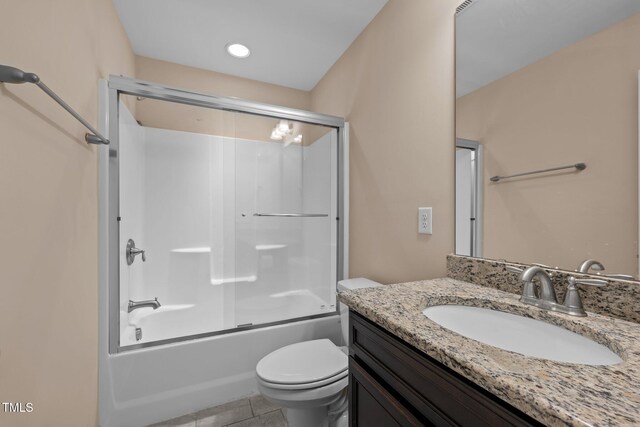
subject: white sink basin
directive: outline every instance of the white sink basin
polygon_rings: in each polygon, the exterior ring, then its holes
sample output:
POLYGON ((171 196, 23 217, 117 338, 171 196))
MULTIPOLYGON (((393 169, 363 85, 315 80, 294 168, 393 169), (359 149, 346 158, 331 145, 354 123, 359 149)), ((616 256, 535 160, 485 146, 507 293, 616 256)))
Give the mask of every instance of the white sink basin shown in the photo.
POLYGON ((527 356, 574 364, 595 365, 614 365, 624 362, 621 358, 606 347, 590 339, 560 327, 541 321, 495 310, 459 305, 440 305, 426 308, 422 313, 428 318, 445 328, 471 339, 499 348, 527 356))

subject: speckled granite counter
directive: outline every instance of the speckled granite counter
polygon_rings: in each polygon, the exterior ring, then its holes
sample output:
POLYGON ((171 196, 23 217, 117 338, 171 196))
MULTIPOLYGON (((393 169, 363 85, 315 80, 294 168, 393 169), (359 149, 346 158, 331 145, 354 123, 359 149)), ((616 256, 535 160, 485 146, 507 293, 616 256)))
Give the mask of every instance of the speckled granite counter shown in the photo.
POLYGON ((519 303, 517 295, 448 278, 384 286, 379 288, 363 289, 339 293, 339 300, 393 334, 546 425, 609 426, 640 424, 640 325, 591 313, 585 318, 577 318, 542 310, 519 303), (445 329, 424 316, 421 311, 429 305, 458 304, 492 308, 543 320, 589 337, 613 350, 625 361, 620 365, 604 367, 566 364, 528 357, 489 346, 467 338, 445 329))
MULTIPOLYGON (((588 311, 629 321, 640 323, 640 308, 635 302, 640 301, 640 282, 608 278, 604 276, 583 274, 564 270, 547 268, 547 272, 552 273, 552 283, 561 302, 567 286, 567 279, 571 276, 589 278, 597 278, 608 282, 606 286, 602 287, 581 286, 581 296, 584 307, 588 311)), ((454 255, 447 255, 447 277, 456 279, 517 294, 521 293, 522 285, 518 278, 518 274, 506 270, 505 266, 509 265, 524 268, 530 265, 499 260, 494 260, 454 255)))

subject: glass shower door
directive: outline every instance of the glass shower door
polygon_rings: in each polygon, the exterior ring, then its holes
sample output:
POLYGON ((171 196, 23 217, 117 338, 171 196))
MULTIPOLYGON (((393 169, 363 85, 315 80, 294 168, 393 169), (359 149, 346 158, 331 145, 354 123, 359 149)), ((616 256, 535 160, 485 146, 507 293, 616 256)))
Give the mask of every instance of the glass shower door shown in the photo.
POLYGON ((236 121, 235 161, 236 173, 235 197, 236 207, 235 267, 239 277, 235 291, 235 312, 236 326, 245 326, 277 322, 335 311, 337 186, 336 173, 337 138, 335 130, 291 121, 237 114, 236 121))
POLYGON ((117 225, 119 230, 119 347, 131 347, 223 333, 247 326, 257 326, 335 312, 335 289, 337 273, 337 130, 333 128, 158 100, 124 96, 119 108, 119 212, 117 225), (145 250, 146 262, 139 256, 129 265, 125 258, 128 239, 133 239, 137 247, 145 250), (160 306, 152 302, 156 297, 160 306))

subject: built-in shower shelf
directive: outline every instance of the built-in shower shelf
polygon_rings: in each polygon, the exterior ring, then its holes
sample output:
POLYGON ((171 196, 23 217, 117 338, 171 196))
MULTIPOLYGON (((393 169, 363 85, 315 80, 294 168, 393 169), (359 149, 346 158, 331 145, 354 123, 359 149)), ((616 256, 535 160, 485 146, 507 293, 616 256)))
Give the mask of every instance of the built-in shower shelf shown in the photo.
POLYGON ((172 249, 171 252, 174 253, 190 253, 195 254, 208 253, 212 252, 210 247, 192 247, 190 248, 184 248, 172 249))
POLYGON ((256 245, 255 249, 258 251, 265 251, 282 249, 287 247, 287 245, 283 244, 271 244, 269 245, 256 245))
POLYGON ((254 282, 257 280, 257 276, 253 275, 251 276, 237 277, 217 279, 213 278, 211 280, 211 284, 214 285, 233 284, 237 283, 250 282, 254 282))
MULTIPOLYGON (((170 250, 173 253, 194 254, 211 253, 211 247, 188 247, 186 248, 179 248, 170 250)), ((288 246, 284 244, 270 244, 268 245, 256 245, 255 248, 258 251, 265 251, 282 249, 288 246)))

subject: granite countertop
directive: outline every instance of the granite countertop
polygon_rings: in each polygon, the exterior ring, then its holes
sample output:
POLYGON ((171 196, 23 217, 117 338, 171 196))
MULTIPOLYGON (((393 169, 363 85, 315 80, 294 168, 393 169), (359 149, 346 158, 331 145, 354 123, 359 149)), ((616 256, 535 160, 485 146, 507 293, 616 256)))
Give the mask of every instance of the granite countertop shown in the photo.
POLYGON ((378 288, 361 289, 339 293, 338 299, 388 331, 482 387, 493 394, 541 422, 549 426, 640 425, 640 325, 592 313, 582 318, 546 311, 520 303, 517 295, 449 278, 382 286, 378 288), (430 305, 459 304, 496 309, 546 321, 591 338, 613 350, 625 361, 621 364, 610 366, 592 366, 563 363, 534 358, 503 350, 466 338, 440 326, 423 315, 422 310, 430 305))

